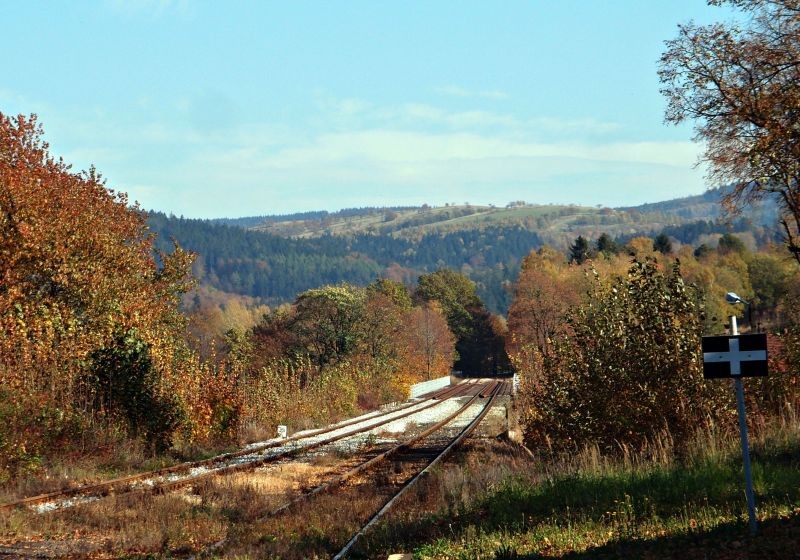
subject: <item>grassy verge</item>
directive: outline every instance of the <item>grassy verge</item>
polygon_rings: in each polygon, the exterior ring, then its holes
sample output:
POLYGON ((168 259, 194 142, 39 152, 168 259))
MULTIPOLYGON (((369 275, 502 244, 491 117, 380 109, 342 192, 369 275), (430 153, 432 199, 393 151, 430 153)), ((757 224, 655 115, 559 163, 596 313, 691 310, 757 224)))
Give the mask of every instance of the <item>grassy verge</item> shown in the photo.
MULTIPOLYGON (((465 559, 494 558, 797 558, 796 544, 800 541, 800 424, 790 415, 756 433, 753 447, 755 488, 761 529, 756 537, 749 536, 738 439, 734 435, 722 436, 712 430, 700 434, 689 452, 677 457, 665 437, 640 454, 629 453, 615 460, 602 458, 594 448, 572 456, 530 461, 525 467, 472 491, 465 491, 459 504, 441 508, 435 513, 421 513, 418 502, 410 500, 365 543, 362 552, 371 558, 390 551, 414 552, 415 558, 465 559)), ((488 457, 444 468, 428 484, 427 492, 441 492, 437 487, 453 486, 453 480, 474 478, 492 459, 488 457)))

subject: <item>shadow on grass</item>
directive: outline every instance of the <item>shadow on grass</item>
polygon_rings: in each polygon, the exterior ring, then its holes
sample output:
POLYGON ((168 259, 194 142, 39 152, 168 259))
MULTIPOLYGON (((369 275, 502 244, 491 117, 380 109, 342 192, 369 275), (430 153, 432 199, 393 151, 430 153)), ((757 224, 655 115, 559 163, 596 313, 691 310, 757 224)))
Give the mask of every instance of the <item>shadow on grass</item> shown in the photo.
MULTIPOLYGON (((759 536, 750 539, 746 522, 740 518, 745 509, 741 461, 734 458, 689 466, 660 467, 559 477, 535 484, 524 478, 506 480, 490 493, 470 506, 459 510, 421 516, 401 513, 375 531, 362 548, 364 553, 407 548, 412 543, 417 548, 444 540, 462 544, 482 535, 506 535, 512 544, 516 536, 527 533, 525 550, 538 549, 545 555, 515 555, 512 545, 507 554, 498 552, 495 558, 542 558, 546 557, 581 558, 800 558, 800 553, 794 543, 800 543, 800 463, 797 449, 776 454, 762 454, 754 464, 754 478, 759 508, 771 518, 764 523, 759 536), (548 534, 563 533, 568 526, 587 533, 583 546, 563 546, 560 551, 543 549, 534 541, 548 534), (667 534, 663 537, 648 539, 641 538, 645 526, 654 534, 667 534), (586 553, 568 552, 587 547, 586 553), (613 535, 611 543, 606 544, 609 532, 613 535)), ((483 557, 489 551, 474 549, 483 557)))
MULTIPOLYGON (((758 533, 754 538, 749 535, 747 522, 739 521, 722 524, 710 530, 693 531, 687 534, 649 539, 618 540, 580 552, 567 552, 559 556, 562 560, 573 560, 638 559, 647 560, 678 558, 682 560, 695 559, 783 559, 800 558, 800 516, 793 515, 785 518, 766 520, 760 524, 758 533)), ((554 557, 549 553, 517 554, 512 551, 506 554, 502 553, 495 554, 495 559, 538 560, 554 557)))

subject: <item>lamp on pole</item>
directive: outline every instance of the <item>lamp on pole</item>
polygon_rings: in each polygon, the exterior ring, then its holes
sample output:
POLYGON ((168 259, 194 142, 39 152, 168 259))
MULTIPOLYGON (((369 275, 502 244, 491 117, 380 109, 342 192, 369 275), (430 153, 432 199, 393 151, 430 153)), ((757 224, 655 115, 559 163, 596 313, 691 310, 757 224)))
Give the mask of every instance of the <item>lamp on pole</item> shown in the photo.
MULTIPOLYGON (((750 303, 746 301, 739 297, 736 293, 732 292, 727 292, 725 298, 727 303, 734 305, 740 303, 745 305, 745 309, 747 314, 748 326, 752 332, 753 328, 752 321, 752 312, 751 308, 750 303)), ((733 317, 731 325, 731 334, 738 334, 738 330, 738 326, 735 327, 736 323, 735 317, 733 317), (735 328, 737 332, 732 332, 735 328)))

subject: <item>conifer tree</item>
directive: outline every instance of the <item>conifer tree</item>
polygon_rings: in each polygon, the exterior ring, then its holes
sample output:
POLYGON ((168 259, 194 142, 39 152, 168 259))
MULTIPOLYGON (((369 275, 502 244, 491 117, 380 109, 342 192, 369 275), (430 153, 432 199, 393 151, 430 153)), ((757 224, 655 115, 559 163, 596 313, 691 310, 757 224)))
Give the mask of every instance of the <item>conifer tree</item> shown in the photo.
POLYGON ((586 238, 580 235, 575 240, 575 241, 570 247, 569 258, 569 262, 581 265, 589 258, 589 244, 586 238))

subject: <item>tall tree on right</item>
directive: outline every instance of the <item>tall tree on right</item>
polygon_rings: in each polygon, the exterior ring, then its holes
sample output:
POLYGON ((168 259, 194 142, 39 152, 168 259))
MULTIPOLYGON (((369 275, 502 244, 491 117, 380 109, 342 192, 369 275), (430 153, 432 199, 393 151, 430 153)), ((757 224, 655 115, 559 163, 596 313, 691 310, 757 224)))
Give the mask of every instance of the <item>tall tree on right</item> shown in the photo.
POLYGON ((694 119, 696 139, 707 144, 704 158, 710 165, 709 178, 718 183, 733 183, 733 189, 724 199, 725 206, 733 213, 755 200, 775 198, 781 210, 781 223, 787 248, 800 264, 800 97, 800 3, 796 0, 708 0, 711 5, 731 5, 745 12, 748 17, 745 24, 680 25, 677 37, 666 42, 667 48, 661 57, 659 75, 667 101, 666 120, 674 124, 694 119))

